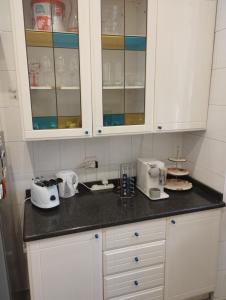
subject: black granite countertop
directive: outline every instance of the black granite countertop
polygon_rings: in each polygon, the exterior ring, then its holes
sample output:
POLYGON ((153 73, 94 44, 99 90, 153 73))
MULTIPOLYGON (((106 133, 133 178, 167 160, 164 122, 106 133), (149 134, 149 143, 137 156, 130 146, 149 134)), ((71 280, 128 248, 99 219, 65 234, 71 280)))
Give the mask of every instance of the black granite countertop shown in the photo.
POLYGON ((26 242, 80 232, 135 222, 194 212, 224 207, 225 205, 222 194, 217 192, 198 182, 192 179, 194 186, 192 190, 184 192, 169 192, 170 198, 165 200, 155 201, 150 200, 138 190, 134 198, 127 200, 121 200, 118 193, 111 191, 105 191, 95 192, 85 191, 82 187, 80 193, 73 198, 65 199, 61 199, 60 206, 50 210, 44 210, 34 207, 28 199, 25 204, 24 221, 24 241, 26 242))

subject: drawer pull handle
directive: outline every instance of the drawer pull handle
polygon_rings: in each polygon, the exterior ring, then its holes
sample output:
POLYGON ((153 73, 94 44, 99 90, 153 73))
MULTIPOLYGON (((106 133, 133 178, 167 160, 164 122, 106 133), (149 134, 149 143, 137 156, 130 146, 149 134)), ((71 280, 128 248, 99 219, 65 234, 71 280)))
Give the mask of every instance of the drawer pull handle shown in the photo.
POLYGON ((136 232, 133 234, 137 237, 140 235, 138 234, 140 233, 136 232))
POLYGON ((133 259, 137 262, 140 260, 138 259, 140 258, 136 257, 133 259))
POLYGON ((173 224, 176 224, 176 221, 175 220, 171 220, 172 225, 173 224))
POLYGON ((95 238, 98 239, 99 239, 99 234, 95 234, 95 238))
POLYGON ((138 286, 139 284, 139 283, 136 279, 134 282, 134 285, 138 286))

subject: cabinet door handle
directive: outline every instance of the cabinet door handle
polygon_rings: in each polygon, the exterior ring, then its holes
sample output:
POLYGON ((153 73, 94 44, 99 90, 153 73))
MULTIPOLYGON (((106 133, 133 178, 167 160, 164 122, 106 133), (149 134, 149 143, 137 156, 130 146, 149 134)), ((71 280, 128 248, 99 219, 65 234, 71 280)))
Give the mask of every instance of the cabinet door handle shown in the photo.
POLYGON ((102 130, 99 129, 98 132, 99 134, 102 133, 102 130))
POLYGON ((138 286, 139 284, 139 283, 136 279, 134 282, 134 285, 138 286))
POLYGON ((98 239, 99 239, 99 234, 95 234, 95 238, 98 239))
POLYGON ((176 221, 175 220, 171 220, 172 225, 173 224, 176 224, 176 221))
POLYGON ((137 262, 140 260, 138 259, 140 258, 136 257, 133 259, 137 262))
POLYGON ((87 131, 86 129, 85 134, 88 135, 89 133, 88 129, 87 131))
POLYGON ((140 235, 138 234, 140 233, 136 232, 133 234, 137 237, 140 235))

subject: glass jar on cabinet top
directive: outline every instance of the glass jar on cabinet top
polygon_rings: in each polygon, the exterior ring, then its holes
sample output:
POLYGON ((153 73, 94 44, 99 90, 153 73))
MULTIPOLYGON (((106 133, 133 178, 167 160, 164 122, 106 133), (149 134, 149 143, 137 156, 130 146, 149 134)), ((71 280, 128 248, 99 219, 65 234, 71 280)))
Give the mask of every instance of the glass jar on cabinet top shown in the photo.
POLYGON ((102 53, 102 91, 103 113, 103 126, 141 125, 145 123, 145 87, 146 57, 147 15, 147 0, 101 0, 101 31, 102 53))
POLYGON ((34 130, 51 129, 82 128, 81 97, 79 46, 78 4, 76 0, 23 0, 24 19, 27 54, 29 78, 33 128, 34 130))

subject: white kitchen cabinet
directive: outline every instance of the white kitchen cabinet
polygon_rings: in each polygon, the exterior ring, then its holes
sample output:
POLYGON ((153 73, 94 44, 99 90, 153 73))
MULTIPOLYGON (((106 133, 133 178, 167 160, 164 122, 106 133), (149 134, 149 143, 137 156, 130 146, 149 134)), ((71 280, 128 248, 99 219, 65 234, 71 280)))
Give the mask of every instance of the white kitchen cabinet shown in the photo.
POLYGON ((18 92, 20 103, 24 138, 28 140, 37 139, 51 139, 81 137, 88 137, 92 135, 91 83, 90 38, 89 15, 89 0, 38 1, 24 0, 11 0, 13 26, 18 86, 18 92))
POLYGON ((27 251, 31 296, 31 300, 101 300, 105 299, 118 300, 132 299, 137 300, 146 300, 150 299, 157 300, 181 300, 192 299, 214 291, 216 283, 217 261, 220 230, 221 209, 194 213, 118 226, 97 231, 91 231, 35 241, 27 242, 27 251))
POLYGON ((120 0, 96 0, 90 1, 91 7, 91 40, 92 82, 93 118, 93 135, 98 136, 103 135, 143 133, 152 131, 153 125, 154 80, 155 64, 156 29, 157 7, 157 0, 128 0, 124 1, 120 0))
POLYGON ((180 300, 187 299, 207 293, 213 292, 215 288, 217 267, 218 246, 219 240, 221 210, 214 210, 167 218, 166 247, 166 260, 165 283, 165 300, 180 300))
POLYGON ((108 300, 139 299, 144 299, 163 300, 165 269, 165 249, 166 227, 166 218, 158 220, 153 220, 124 225, 105 229, 103 232, 103 270, 104 292, 104 299, 108 300))
POLYGON ((95 232, 90 232, 70 235, 43 240, 31 242, 27 244, 27 250, 31 296, 31 300, 60 300, 64 299, 69 300, 103 300, 102 289, 102 233, 97 231, 95 232))
POLYGON ((43 139, 53 139, 135 133, 143 133, 152 131, 153 123, 154 77, 157 4, 157 0, 107 0, 67 0, 53 1, 51 10, 49 1, 11 0, 12 4, 18 83, 18 91, 22 112, 24 138, 28 140, 43 139), (77 23, 76 28, 71 28, 70 21, 76 19, 77 23))
POLYGON ((216 9, 217 0, 158 0, 157 40, 156 51, 155 99, 154 124, 154 129, 158 132, 164 131, 191 130, 205 129, 206 127, 208 104, 212 59, 216 9))
POLYGON ((37 0, 11 0, 18 87, 24 138, 28 140, 41 140, 144 133, 167 131, 205 129, 206 125, 216 9, 216 0, 67 0, 53 1, 49 14, 44 11, 52 1, 37 0), (43 6, 45 19, 43 19, 43 6))

